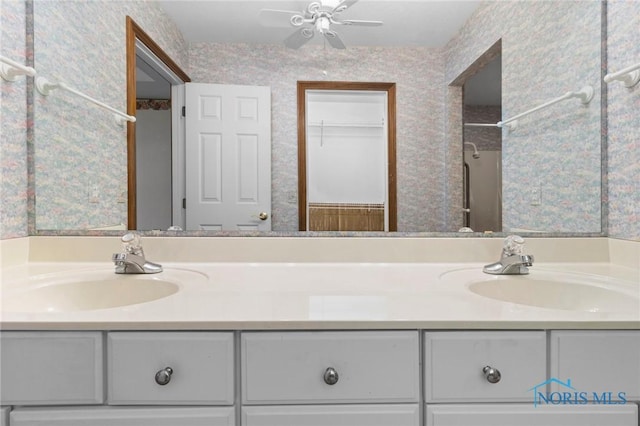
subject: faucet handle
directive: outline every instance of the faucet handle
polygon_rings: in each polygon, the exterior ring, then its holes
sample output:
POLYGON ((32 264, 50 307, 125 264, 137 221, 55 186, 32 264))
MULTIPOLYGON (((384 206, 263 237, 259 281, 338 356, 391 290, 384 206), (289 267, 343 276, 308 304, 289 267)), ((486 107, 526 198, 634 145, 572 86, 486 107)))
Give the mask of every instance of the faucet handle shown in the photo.
POLYGON ((505 238, 503 242, 503 257, 505 256, 518 255, 522 255, 523 253, 525 241, 521 236, 515 235, 510 235, 505 238))
POLYGON ((143 252, 141 244, 141 238, 137 233, 133 232, 129 232, 120 237, 123 244, 123 248, 124 252, 138 255, 142 255, 143 252))

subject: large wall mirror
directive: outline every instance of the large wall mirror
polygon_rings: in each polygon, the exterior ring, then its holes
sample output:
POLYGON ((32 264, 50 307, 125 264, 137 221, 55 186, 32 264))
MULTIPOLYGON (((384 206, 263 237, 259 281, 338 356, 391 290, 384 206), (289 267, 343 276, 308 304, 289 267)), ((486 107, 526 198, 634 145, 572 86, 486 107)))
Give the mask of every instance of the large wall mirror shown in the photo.
MULTIPOLYGON (((344 14, 344 18, 382 20, 383 27, 339 29, 347 49, 335 49, 318 37, 298 49, 289 49, 282 42, 292 30, 261 26, 258 17, 261 8, 305 10, 308 1, 189 1, 187 14, 184 1, 34 0, 32 25, 35 68, 50 80, 63 82, 122 111, 133 111, 133 100, 127 96, 127 17, 182 71, 183 81, 221 85, 270 87, 270 231, 245 232, 240 235, 295 235, 300 229, 297 86, 299 81, 382 82, 395 84, 395 230, 350 235, 450 235, 464 228, 497 234, 516 232, 535 235, 602 235, 604 191, 602 169, 606 149, 602 128, 607 108, 602 103, 602 33, 605 4, 599 0, 515 1, 407 1, 399 8, 393 1, 355 2, 344 14), (470 129, 465 123, 495 124, 584 86, 591 86, 595 95, 587 104, 571 98, 518 120, 517 128, 470 129), (490 192, 492 219, 472 218, 478 205, 468 204, 481 195, 471 195, 471 190, 490 192), (475 92, 478 87, 500 89, 491 101, 475 92), (204 39, 205 28, 218 31, 204 39), (474 168, 485 161, 485 172, 474 168)), ((171 205, 171 218, 157 223, 140 217, 140 198, 132 199, 132 154, 126 126, 116 124, 111 114, 65 92, 45 96, 34 94, 34 119, 35 227, 38 233, 92 234, 134 228, 149 230, 182 224, 184 180, 166 188, 165 194, 171 205)), ((170 166, 142 153, 149 171, 170 167, 169 181, 185 173, 179 148, 173 148, 170 166)), ((144 130, 154 137, 161 124, 175 134, 183 122, 174 118, 144 130)), ((236 235, 232 232, 201 231, 192 235, 236 235)), ((137 78, 155 78, 151 69, 138 74, 137 78)), ((171 108, 181 108, 180 100, 171 95, 171 108)), ((141 132, 141 124, 129 124, 129 136, 132 127, 141 132)))

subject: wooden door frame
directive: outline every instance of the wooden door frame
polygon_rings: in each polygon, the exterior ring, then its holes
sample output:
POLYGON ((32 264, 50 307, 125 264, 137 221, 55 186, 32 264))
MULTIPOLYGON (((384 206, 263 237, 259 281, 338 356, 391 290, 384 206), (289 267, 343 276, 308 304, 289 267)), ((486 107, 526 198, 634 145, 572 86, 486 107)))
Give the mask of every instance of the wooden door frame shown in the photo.
MULTIPOLYGON (((127 114, 136 116, 136 40, 140 41, 144 45, 169 69, 179 78, 185 83, 191 81, 189 77, 159 46, 130 16, 126 16, 126 70, 127 92, 127 114)), ((136 197, 137 193, 136 166, 136 128, 134 122, 127 122, 127 170, 128 204, 127 208, 128 222, 128 230, 135 230, 137 226, 137 204, 136 197)))
POLYGON ((388 140, 388 151, 387 155, 388 167, 388 228, 391 233, 397 231, 396 146, 396 83, 372 82, 311 81, 297 81, 298 141, 298 205, 299 231, 307 231, 307 206, 306 125, 306 90, 344 90, 367 91, 387 92, 388 140))

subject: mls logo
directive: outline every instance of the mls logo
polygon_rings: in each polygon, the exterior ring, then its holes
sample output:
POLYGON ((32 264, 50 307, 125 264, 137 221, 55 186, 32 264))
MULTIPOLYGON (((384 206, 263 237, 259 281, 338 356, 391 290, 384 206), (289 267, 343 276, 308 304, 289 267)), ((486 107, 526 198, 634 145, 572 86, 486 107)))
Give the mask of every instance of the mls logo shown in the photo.
POLYGON ((615 405, 626 404, 627 401, 625 392, 613 392, 609 391, 599 392, 591 391, 593 392, 580 391, 573 386, 570 378, 564 382, 554 377, 553 377, 527 390, 534 393, 534 398, 533 403, 536 408, 539 404, 548 405, 584 405, 588 404, 615 405), (547 386, 553 383, 559 385, 559 390, 551 392, 546 391, 547 386))

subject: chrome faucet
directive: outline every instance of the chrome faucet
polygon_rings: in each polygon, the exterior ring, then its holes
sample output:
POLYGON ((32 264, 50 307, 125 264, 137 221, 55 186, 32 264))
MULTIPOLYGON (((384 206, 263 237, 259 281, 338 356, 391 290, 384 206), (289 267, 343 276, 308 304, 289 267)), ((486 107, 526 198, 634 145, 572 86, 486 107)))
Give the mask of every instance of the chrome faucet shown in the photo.
POLYGON ((484 266, 483 271, 485 273, 497 275, 525 275, 529 273, 528 267, 532 266, 535 258, 531 255, 522 254, 524 246, 524 239, 516 234, 505 238, 501 255, 501 259, 497 262, 490 264, 484 266))
POLYGON ((121 238, 123 245, 123 252, 112 254, 112 260, 116 266, 115 273, 120 274, 149 274, 162 272, 162 266, 146 260, 143 249, 141 245, 139 235, 130 231, 121 238))

